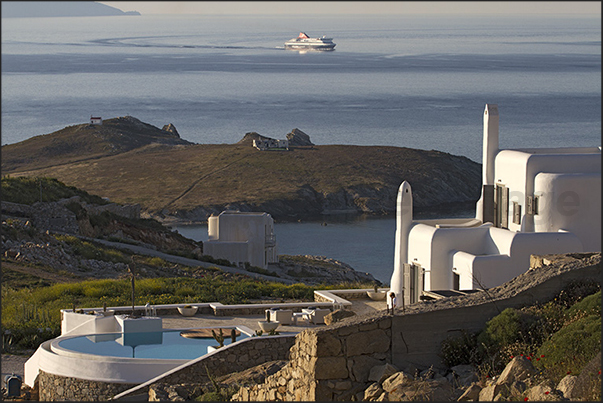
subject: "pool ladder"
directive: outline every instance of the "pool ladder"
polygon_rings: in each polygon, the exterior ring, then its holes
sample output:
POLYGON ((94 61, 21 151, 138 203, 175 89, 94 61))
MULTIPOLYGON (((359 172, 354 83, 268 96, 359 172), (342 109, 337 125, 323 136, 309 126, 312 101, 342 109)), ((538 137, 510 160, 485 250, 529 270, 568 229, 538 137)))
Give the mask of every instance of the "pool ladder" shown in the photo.
POLYGON ((156 310, 155 306, 153 306, 148 303, 145 306, 145 316, 153 316, 153 317, 157 316, 156 310))

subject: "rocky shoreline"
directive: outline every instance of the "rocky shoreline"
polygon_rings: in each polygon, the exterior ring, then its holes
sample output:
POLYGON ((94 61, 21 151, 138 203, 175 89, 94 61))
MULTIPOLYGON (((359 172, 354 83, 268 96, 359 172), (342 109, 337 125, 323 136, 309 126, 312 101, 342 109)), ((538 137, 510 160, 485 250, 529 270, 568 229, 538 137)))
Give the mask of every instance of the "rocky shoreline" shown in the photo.
MULTIPOLYGON (((178 211, 175 215, 160 213, 141 212, 141 217, 154 219, 169 227, 192 225, 206 225, 210 216, 219 214, 226 209, 232 209, 244 212, 256 212, 260 211, 275 212, 270 214, 276 223, 307 222, 324 222, 332 220, 338 220, 355 219, 360 217, 377 218, 395 218, 396 212, 394 208, 377 211, 359 211, 352 208, 325 210, 317 212, 283 214, 273 207, 272 203, 265 203, 264 208, 242 203, 210 208, 199 207, 191 211, 178 211)), ((452 203, 444 203, 423 207, 417 207, 413 209, 415 219, 423 219, 465 217, 473 216, 475 212, 475 202, 471 200, 452 203)), ((275 201, 274 205, 282 206, 286 201, 275 201)))

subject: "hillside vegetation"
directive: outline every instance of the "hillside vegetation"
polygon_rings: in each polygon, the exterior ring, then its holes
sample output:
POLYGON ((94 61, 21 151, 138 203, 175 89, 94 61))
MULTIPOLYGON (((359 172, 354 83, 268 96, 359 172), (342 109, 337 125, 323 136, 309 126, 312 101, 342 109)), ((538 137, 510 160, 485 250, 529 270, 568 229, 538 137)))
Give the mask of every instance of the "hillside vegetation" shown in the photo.
POLYGON ((144 210, 159 217, 170 216, 185 220, 204 221, 210 213, 218 213, 227 207, 268 212, 278 218, 301 218, 336 211, 359 212, 385 214, 394 212, 397 189, 403 180, 412 184, 416 208, 439 206, 450 203, 474 203, 480 195, 481 165, 466 158, 440 152, 395 147, 334 145, 293 147, 288 151, 259 151, 248 144, 191 144, 168 132, 128 117, 107 120, 102 126, 78 125, 48 135, 35 137, 24 142, 2 147, 2 172, 14 176, 46 176, 124 204, 139 203, 144 210))
POLYGON ((130 116, 104 120, 102 125, 82 124, 69 126, 53 133, 33 137, 21 142, 2 146, 2 171, 4 175, 21 169, 32 170, 66 164, 114 155, 151 144, 184 145, 192 144, 185 140, 180 139, 178 135, 173 133, 142 122, 130 116))

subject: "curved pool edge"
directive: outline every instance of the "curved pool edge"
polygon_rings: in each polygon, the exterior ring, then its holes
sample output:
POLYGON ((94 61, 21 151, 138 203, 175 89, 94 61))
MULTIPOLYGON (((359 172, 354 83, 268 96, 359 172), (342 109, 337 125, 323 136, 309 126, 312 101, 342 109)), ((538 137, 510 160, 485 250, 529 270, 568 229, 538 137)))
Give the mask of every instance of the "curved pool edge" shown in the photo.
MULTIPOLYGON (((140 384, 157 377, 169 371, 214 353, 208 353, 193 359, 171 359, 118 357, 94 355, 67 350, 57 347, 59 342, 67 338, 77 337, 69 334, 69 336, 60 336, 42 343, 31 358, 25 364, 25 383, 32 388, 40 371, 57 376, 109 383, 140 384)), ((249 336, 225 347, 238 344, 250 338, 254 333, 246 326, 233 326, 249 336)), ((188 330, 196 328, 183 329, 164 329, 167 331, 188 330)))

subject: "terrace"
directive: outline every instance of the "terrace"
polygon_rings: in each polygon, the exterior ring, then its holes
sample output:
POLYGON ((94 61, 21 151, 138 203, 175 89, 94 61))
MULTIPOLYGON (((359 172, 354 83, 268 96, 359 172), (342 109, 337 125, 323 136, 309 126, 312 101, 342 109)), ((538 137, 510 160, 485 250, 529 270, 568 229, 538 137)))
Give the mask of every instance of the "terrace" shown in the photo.
POLYGON ((286 357, 296 335, 307 329, 326 326, 321 316, 314 320, 309 308, 319 309, 325 314, 338 309, 350 310, 359 315, 385 309, 385 300, 373 301, 368 298, 367 289, 315 291, 313 302, 263 303, 257 304, 224 305, 220 303, 189 303, 198 310, 190 316, 185 316, 178 311, 184 304, 149 306, 135 306, 132 315, 132 307, 89 308, 76 311, 62 310, 62 335, 41 345, 33 356, 24 365, 24 382, 31 387, 37 379, 58 379, 73 390, 87 390, 92 382, 104 384, 108 391, 104 398, 109 398, 129 389, 144 388, 144 384, 200 362, 204 365, 218 365, 213 362, 230 361, 243 369, 265 362, 286 357), (192 340, 182 340, 183 333, 202 329, 224 330, 224 347, 215 349, 216 341, 210 335, 192 342, 202 344, 195 345, 187 344, 192 340), (275 334, 261 329, 269 310, 277 307, 280 317, 287 318, 289 312, 291 318, 278 325, 275 334), (181 351, 190 349, 198 351, 193 358, 181 356, 181 351), (240 335, 235 342, 230 343, 230 334, 233 329, 240 335), (165 349, 163 353, 145 352, 155 349, 165 349), (240 356, 245 356, 245 362, 239 362, 240 356))

